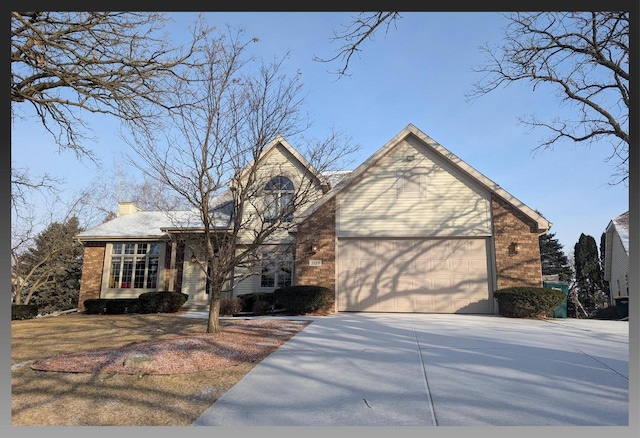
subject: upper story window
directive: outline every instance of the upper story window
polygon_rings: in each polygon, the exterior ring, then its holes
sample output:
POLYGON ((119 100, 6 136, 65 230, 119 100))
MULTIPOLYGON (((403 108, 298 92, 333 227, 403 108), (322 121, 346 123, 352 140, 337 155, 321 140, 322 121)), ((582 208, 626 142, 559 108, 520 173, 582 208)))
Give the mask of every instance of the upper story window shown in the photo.
POLYGON ((110 258, 110 268, 108 286, 109 288, 122 289, 134 288, 139 289, 157 289, 160 248, 160 243, 152 243, 132 242, 130 243, 113 243, 110 258))
POLYGON ((265 221, 272 221, 279 219, 289 222, 293 220, 293 208, 294 186, 291 180, 283 176, 276 176, 267 183, 264 188, 266 205, 265 216, 265 221))

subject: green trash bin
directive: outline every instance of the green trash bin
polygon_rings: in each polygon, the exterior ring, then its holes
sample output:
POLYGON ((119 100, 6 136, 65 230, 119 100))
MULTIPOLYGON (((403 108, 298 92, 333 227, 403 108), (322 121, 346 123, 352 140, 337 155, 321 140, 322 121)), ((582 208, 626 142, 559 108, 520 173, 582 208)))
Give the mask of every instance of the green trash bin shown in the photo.
POLYGON ((563 291, 565 295, 564 301, 554 309, 553 314, 553 318, 567 318, 567 299, 569 292, 569 283, 565 282, 553 281, 543 281, 543 288, 555 289, 563 291))
POLYGON ((627 296, 614 297, 616 310, 619 319, 622 319, 628 317, 628 307, 629 297, 627 296))

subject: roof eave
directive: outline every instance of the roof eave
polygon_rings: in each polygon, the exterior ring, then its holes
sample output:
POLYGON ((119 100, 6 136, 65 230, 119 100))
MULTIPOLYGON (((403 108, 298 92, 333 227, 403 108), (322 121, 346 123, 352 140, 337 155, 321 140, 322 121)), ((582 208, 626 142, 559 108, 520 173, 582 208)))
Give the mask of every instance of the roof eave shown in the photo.
POLYGON ((165 234, 160 235, 138 235, 134 236, 110 235, 86 236, 75 236, 76 240, 81 243, 88 242, 95 242, 118 241, 149 241, 166 240, 168 236, 165 234))

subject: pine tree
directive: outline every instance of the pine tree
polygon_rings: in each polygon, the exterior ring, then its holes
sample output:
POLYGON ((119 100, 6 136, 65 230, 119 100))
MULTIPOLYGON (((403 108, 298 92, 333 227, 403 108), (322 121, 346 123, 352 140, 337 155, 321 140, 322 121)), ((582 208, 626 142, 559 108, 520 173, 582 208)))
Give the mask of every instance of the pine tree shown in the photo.
POLYGON ((604 290, 603 272, 601 267, 599 255, 595 239, 591 236, 582 233, 574 248, 574 252, 576 279, 578 291, 578 299, 587 312, 599 309, 608 301, 604 290))
POLYGON ((568 282, 573 278, 573 271, 564 252, 562 246, 555 237, 555 233, 548 233, 540 236, 539 239, 542 269, 542 275, 559 275, 559 281, 568 282))
POLYGON ((604 231, 601 236, 600 243, 600 263, 602 268, 603 290, 608 297, 610 297, 610 287, 609 282, 604 280, 605 253, 606 243, 606 234, 604 231))
POLYGON ((83 250, 82 245, 75 241, 74 236, 82 231, 77 217, 73 217, 62 223, 54 222, 34 238, 34 246, 21 255, 14 266, 14 274, 24 279, 14 299, 15 303, 38 305, 40 313, 44 314, 56 311, 71 309, 77 306, 83 259, 83 250))

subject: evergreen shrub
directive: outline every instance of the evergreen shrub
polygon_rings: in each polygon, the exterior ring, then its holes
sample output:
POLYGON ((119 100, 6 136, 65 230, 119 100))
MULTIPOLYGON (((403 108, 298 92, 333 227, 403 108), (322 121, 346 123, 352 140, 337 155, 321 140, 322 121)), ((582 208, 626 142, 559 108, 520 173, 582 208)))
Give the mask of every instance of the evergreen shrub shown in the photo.
POLYGON ((256 301, 261 301, 265 302, 269 304, 274 304, 274 298, 272 293, 264 292, 255 292, 251 293, 239 295, 241 302, 241 312, 254 312, 253 308, 256 301))
POLYGON ((32 319, 37 317, 39 311, 37 305, 31 304, 12 304, 11 309, 11 320, 17 320, 32 319))
POLYGON ((565 300, 566 296, 562 290, 539 287, 522 287, 511 287, 498 290, 494 292, 494 298, 498 301, 499 314, 506 317, 523 318, 541 318, 550 313, 565 300))
POLYGON ((285 309, 289 312, 295 314, 304 314, 326 309, 332 302, 333 294, 332 290, 326 287, 315 285, 295 285, 276 289, 273 293, 276 302, 279 307, 285 309))
POLYGON ((175 313, 181 308, 188 299, 188 295, 180 292, 147 292, 138 296, 138 313, 175 313))
POLYGON ((119 298, 115 299, 88 299, 83 302, 86 314, 125 314, 138 313, 139 300, 136 298, 119 298))

